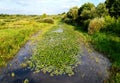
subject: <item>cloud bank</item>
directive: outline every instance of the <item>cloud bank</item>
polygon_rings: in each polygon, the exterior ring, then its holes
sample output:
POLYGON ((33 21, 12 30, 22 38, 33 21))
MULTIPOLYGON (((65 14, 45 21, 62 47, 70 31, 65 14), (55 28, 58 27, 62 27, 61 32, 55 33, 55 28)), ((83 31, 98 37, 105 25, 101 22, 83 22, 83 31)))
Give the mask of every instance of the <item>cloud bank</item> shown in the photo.
POLYGON ((96 5, 101 2, 103 2, 106 0, 0 0, 0 13, 13 14, 39 14, 37 15, 45 13, 50 14, 56 14, 64 12, 67 12, 71 7, 76 6, 80 7, 81 5, 87 2, 90 2, 95 4, 96 5))

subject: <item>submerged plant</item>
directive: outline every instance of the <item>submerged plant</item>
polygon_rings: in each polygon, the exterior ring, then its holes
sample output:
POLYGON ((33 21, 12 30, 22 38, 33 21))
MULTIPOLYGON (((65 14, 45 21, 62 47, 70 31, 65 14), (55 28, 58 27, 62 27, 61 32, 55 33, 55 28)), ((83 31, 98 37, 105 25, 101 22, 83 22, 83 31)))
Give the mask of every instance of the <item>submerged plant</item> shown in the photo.
POLYGON ((40 71, 42 71, 44 73, 49 72, 51 76, 56 75, 68 74, 69 76, 74 75, 73 68, 74 70, 74 67, 80 63, 79 58, 79 53, 80 49, 79 44, 78 37, 75 32, 72 28, 62 28, 66 26, 65 25, 60 29, 63 29, 63 32, 55 32, 55 30, 57 30, 61 27, 54 27, 45 34, 43 39, 40 41, 39 42, 36 50, 31 58, 30 67, 34 69, 39 72, 40 71))

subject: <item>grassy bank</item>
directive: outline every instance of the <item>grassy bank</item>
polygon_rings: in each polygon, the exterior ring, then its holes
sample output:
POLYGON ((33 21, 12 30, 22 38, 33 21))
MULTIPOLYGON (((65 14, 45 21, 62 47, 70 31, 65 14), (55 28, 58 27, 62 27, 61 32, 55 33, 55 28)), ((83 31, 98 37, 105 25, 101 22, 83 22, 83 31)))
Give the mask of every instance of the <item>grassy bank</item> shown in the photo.
POLYGON ((36 50, 31 58, 30 66, 33 68, 35 68, 35 70, 39 72, 40 71, 45 72, 43 73, 49 72, 51 76, 52 75, 57 75, 68 74, 70 76, 74 74, 73 69, 78 63, 81 63, 78 60, 78 55, 80 51, 79 42, 79 37, 73 29, 73 27, 65 24, 57 24, 59 25, 55 26, 47 32, 45 34, 42 39, 42 40, 39 41, 37 48, 37 50, 36 50))
POLYGON ((36 18, 35 16, 31 17, 33 16, 4 16, 6 17, 1 16, 0 19, 0 66, 5 66, 9 60, 13 58, 20 48, 25 44, 27 40, 29 40, 32 35, 36 33, 40 30, 47 27, 51 26, 50 24, 42 23, 37 22, 35 18, 36 18))
MULTIPOLYGON (((107 83, 120 83, 120 37, 115 34, 111 33, 107 33, 103 32, 96 33, 92 35, 90 35, 86 32, 81 29, 79 29, 79 35, 80 33, 82 37, 84 37, 83 41, 86 43, 90 43, 94 48, 96 50, 104 54, 104 56, 108 58, 111 62, 112 64, 111 63, 110 74, 111 72, 110 77, 106 82, 107 83)), ((78 27, 74 28, 78 30, 78 27)))
POLYGON ((120 37, 117 36, 113 34, 108 33, 110 34, 106 33, 97 33, 95 34, 91 36, 90 35, 92 46, 93 44, 94 48, 100 52, 102 52, 105 56, 109 58, 112 63, 112 67, 110 71, 111 71, 111 78, 109 80, 110 83, 120 83, 120 37))

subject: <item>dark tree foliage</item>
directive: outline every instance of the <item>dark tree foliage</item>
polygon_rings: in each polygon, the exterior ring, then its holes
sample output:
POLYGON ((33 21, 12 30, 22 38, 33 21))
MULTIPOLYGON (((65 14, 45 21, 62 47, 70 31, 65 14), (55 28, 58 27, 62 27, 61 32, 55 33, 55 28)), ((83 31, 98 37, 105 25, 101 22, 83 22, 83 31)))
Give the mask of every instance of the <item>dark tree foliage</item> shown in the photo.
POLYGON ((64 22, 69 23, 75 25, 76 25, 76 21, 78 17, 78 7, 72 7, 67 13, 64 17, 64 19, 63 17, 64 22))
MULTIPOLYGON (((119 18, 120 12, 120 0, 119 1, 117 0, 112 0, 114 1, 108 0, 105 1, 107 2, 103 3, 99 3, 96 8, 95 5, 92 3, 87 3, 83 4, 80 8, 74 7, 70 9, 64 17, 64 22, 74 25, 82 26, 82 28, 84 31, 88 31, 88 26, 91 20, 97 17, 99 18, 103 17, 104 18, 110 13, 111 16, 114 16, 113 19, 114 17, 119 18)), ((117 31, 115 30, 120 28, 117 27, 119 26, 118 24, 120 23, 116 22, 114 23, 118 23, 114 31, 117 31)), ((110 19, 109 19, 110 21, 112 20, 110 19)), ((116 30, 118 31, 120 30, 116 30)), ((113 29, 112 30, 113 32, 113 29)))
POLYGON ((94 4, 90 3, 86 3, 84 4, 78 9, 78 13, 79 17, 83 18, 81 19, 87 19, 92 18, 96 15, 94 15, 96 11, 94 4))
POLYGON ((86 3, 82 5, 78 10, 78 16, 77 23, 78 25, 82 25, 84 30, 87 31, 88 25, 90 21, 90 19, 92 19, 96 17, 97 16, 96 9, 95 5, 92 3, 86 3))
POLYGON ((120 0, 106 0, 105 4, 106 2, 106 5, 107 9, 108 7, 109 13, 111 16, 115 16, 116 18, 120 16, 120 0))
POLYGON ((106 4, 104 3, 99 3, 96 8, 97 14, 99 17, 103 17, 107 15, 108 15, 108 9, 106 8, 106 4))
POLYGON ((76 20, 78 17, 78 7, 74 7, 72 8, 71 8, 67 14, 67 17, 73 19, 71 20, 76 20))
POLYGON ((79 16, 84 9, 87 10, 91 10, 91 8, 95 7, 94 4, 90 3, 86 3, 84 4, 80 7, 78 11, 80 12, 78 12, 79 16))

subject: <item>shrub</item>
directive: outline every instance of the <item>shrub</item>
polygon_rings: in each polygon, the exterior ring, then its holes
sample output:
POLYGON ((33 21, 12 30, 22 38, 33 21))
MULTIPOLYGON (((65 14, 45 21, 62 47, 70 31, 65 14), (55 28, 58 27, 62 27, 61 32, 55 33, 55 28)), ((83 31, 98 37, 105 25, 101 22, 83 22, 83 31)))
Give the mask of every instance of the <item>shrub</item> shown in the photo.
POLYGON ((106 0, 105 2, 106 6, 108 9, 110 16, 115 16, 117 19, 120 15, 120 10, 119 12, 120 8, 120 0, 106 0))
POLYGON ((76 21, 78 18, 78 7, 72 7, 62 18, 62 20, 66 23, 74 25, 77 25, 76 21))
POLYGON ((78 17, 78 7, 74 7, 72 8, 71 8, 67 14, 67 17, 73 19, 71 20, 76 20, 78 17))
POLYGON ((101 29, 106 32, 111 32, 116 34, 119 35, 120 29, 120 18, 116 19, 115 18, 110 16, 106 16, 105 19, 105 28, 101 29))
POLYGON ((64 22, 66 23, 70 23, 71 24, 73 22, 72 19, 68 18, 64 18, 64 22))
POLYGON ((5 25, 6 23, 7 22, 1 21, 0 20, 0 25, 5 25))
POLYGON ((92 3, 86 3, 82 5, 78 10, 78 15, 81 19, 80 20, 82 19, 83 20, 91 19, 95 17, 96 17, 96 12, 95 5, 92 3))
POLYGON ((106 83, 120 83, 120 72, 116 71, 118 72, 112 71, 114 72, 109 75, 111 76, 110 79, 106 80, 109 82, 106 83))
POLYGON ((33 18, 31 19, 38 20, 43 17, 40 16, 36 16, 33 18))
POLYGON ((113 28, 115 23, 115 18, 110 16, 105 16, 105 29, 106 27, 108 31, 109 30, 113 28))
POLYGON ((88 19, 88 20, 83 21, 83 30, 87 31, 88 29, 89 24, 91 20, 92 19, 88 19))
POLYGON ((44 12, 41 17, 42 18, 46 18, 47 16, 46 12, 45 14, 44 12))
POLYGON ((88 32, 89 34, 93 34, 100 31, 100 29, 104 27, 104 22, 105 24, 104 19, 105 18, 94 18, 94 19, 90 21, 88 28, 88 32))
POLYGON ((54 22, 53 18, 44 18, 43 21, 45 23, 49 23, 53 24, 54 22))
POLYGON ((104 3, 99 3, 96 8, 97 14, 99 17, 103 17, 107 15, 108 15, 108 9, 106 8, 106 4, 104 3))
POLYGON ((115 28, 116 26, 115 31, 118 35, 119 34, 120 37, 120 16, 117 20, 116 24, 115 28))
POLYGON ((36 22, 43 23, 43 19, 39 19, 41 18, 37 19, 36 18, 36 22))
POLYGON ((120 73, 117 73, 114 78, 114 82, 116 83, 120 83, 120 73))

